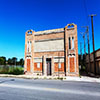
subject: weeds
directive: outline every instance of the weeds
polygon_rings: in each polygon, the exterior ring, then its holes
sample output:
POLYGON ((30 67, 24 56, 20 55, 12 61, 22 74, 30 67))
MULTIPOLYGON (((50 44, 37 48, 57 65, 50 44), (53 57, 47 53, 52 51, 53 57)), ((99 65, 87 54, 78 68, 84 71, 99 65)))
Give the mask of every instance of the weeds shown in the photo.
POLYGON ((0 74, 8 74, 19 75, 24 74, 24 69, 21 67, 4 67, 0 68, 0 74))

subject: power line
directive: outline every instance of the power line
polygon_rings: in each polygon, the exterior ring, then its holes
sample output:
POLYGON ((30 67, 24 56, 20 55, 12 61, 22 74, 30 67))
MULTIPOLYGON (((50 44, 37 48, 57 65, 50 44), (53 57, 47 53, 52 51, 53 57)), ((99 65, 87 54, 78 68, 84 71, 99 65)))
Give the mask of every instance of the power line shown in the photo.
POLYGON ((88 11, 86 3, 86 0, 83 0, 83 2, 85 10, 86 17, 87 23, 88 26, 89 24, 89 22, 88 11))

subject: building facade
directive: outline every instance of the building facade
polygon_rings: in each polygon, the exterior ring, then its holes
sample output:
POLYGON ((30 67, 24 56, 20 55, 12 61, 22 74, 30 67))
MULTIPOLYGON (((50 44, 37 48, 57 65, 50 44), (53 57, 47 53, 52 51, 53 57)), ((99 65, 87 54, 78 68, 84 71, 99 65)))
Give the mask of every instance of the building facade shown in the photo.
POLYGON ((78 58, 78 49, 77 32, 77 25, 73 24, 69 24, 64 28, 56 29, 41 31, 36 32, 32 30, 28 30, 25 35, 25 59, 24 70, 26 74, 40 75, 49 76, 59 76, 57 75, 66 76, 77 76, 79 75, 78 58))
MULTIPOLYGON (((90 68, 89 65, 89 58, 87 54, 86 59, 87 71, 91 73, 94 73, 94 65, 93 52, 90 54, 90 68)), ((95 51, 95 55, 96 67, 95 65, 96 69, 96 74, 99 75, 100 75, 100 49, 99 49, 95 51)))

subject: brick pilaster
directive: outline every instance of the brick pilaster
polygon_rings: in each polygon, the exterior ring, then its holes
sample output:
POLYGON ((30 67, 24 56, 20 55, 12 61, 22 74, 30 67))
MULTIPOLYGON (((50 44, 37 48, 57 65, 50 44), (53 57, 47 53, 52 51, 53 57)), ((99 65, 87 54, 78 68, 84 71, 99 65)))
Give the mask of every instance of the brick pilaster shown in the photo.
POLYGON ((46 56, 44 54, 43 59, 43 75, 46 76, 47 76, 47 72, 46 61, 46 56))
POLYGON ((52 69, 51 73, 52 71, 52 77, 54 73, 54 57, 52 57, 51 60, 51 71, 52 69))

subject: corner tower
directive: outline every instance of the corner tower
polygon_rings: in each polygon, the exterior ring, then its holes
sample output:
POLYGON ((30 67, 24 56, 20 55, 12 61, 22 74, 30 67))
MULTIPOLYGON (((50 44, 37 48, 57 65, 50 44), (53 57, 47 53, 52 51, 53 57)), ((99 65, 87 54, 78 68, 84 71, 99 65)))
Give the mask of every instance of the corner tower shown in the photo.
POLYGON ((78 47, 77 32, 77 25, 76 25, 72 23, 73 24, 67 24, 67 26, 65 28, 65 70, 66 76, 78 76, 79 75, 78 60, 78 47))
POLYGON ((28 30, 25 35, 25 61, 24 68, 24 72, 28 72, 26 73, 31 74, 35 71, 33 70, 34 68, 34 31, 32 30, 28 30))

